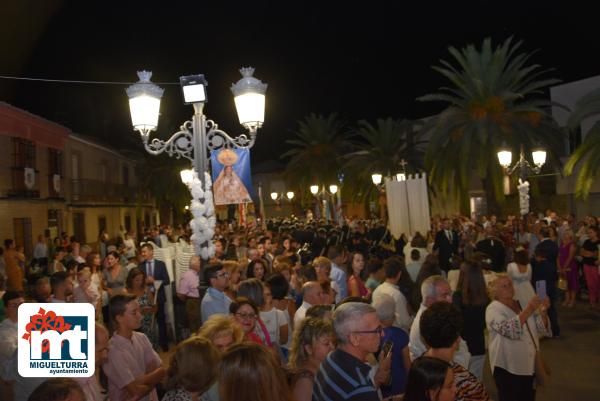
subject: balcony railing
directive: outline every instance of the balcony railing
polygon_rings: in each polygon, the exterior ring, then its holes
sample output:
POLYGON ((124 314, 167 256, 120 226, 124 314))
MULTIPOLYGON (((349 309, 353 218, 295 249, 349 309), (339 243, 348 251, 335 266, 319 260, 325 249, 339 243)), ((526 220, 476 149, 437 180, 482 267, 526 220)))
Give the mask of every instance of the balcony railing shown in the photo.
MULTIPOLYGON (((89 179, 80 179, 76 180, 71 180, 71 202, 106 202, 129 203, 135 203, 139 195, 135 187, 89 179)), ((142 203, 149 203, 150 197, 145 194, 141 198, 142 203)))

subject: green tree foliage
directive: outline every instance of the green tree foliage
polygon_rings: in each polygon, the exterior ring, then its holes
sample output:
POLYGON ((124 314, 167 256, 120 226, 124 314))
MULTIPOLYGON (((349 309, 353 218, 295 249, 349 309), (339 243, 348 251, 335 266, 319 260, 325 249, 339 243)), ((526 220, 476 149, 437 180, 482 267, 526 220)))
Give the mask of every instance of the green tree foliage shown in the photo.
POLYGON ((287 145, 291 145, 291 149, 283 154, 281 158, 289 158, 284 174, 288 182, 294 187, 305 193, 311 185, 330 185, 338 182, 338 175, 341 171, 341 165, 340 156, 349 149, 349 145, 345 125, 335 113, 326 116, 311 114, 301 121, 293 139, 286 140, 287 145))
POLYGON ((430 140, 425 159, 430 179, 444 194, 454 190, 463 202, 467 199, 471 175, 474 170, 483 181, 488 195, 488 204, 502 201, 504 197, 502 188, 503 172, 497 160, 497 151, 504 143, 516 153, 522 144, 528 154, 537 144, 546 147, 549 162, 559 163, 558 156, 563 144, 564 133, 550 116, 550 103, 544 90, 560 81, 553 79, 544 79, 540 77, 550 71, 530 62, 534 52, 521 52, 522 42, 513 43, 512 37, 493 49, 491 39, 486 38, 479 50, 472 44, 459 50, 453 47, 448 48, 454 63, 443 60, 434 69, 450 81, 450 86, 438 88, 440 92, 419 97, 418 101, 435 101, 447 103, 447 107, 437 116, 428 121, 424 128, 425 135, 430 140))
MULTIPOLYGON (((565 165, 564 172, 568 176, 575 172, 576 167, 579 167, 577 174, 575 185, 575 196, 586 199, 589 194, 592 185, 600 170, 600 122, 596 122, 587 133, 583 142, 572 154, 565 165)), ((587 118, 600 115, 600 89, 595 89, 578 100, 569 118, 567 126, 571 131, 579 129, 583 120, 587 118)))
POLYGON ((375 126, 364 120, 360 121, 354 136, 351 140, 352 151, 343 156, 345 176, 346 178, 344 188, 346 194, 350 193, 354 199, 363 200, 375 197, 377 190, 372 181, 371 175, 376 172, 385 176, 392 176, 403 171, 402 160, 407 163, 405 167, 407 173, 421 171, 423 166, 423 152, 419 146, 426 142, 420 139, 421 135, 420 130, 422 123, 419 121, 387 119, 377 119, 375 126))

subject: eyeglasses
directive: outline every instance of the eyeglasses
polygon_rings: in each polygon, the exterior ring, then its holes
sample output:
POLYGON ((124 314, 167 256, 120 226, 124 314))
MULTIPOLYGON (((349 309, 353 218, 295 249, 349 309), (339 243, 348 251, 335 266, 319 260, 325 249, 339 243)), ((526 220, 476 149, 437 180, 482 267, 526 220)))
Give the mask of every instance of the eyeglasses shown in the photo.
POLYGON ((250 313, 251 314, 235 313, 236 316, 244 320, 253 320, 257 318, 256 314, 250 313))
POLYGON ((357 334, 376 334, 381 335, 382 331, 383 333, 383 328, 381 325, 374 330, 357 331, 353 331, 352 333, 357 334))
POLYGON ((214 276, 218 278, 223 277, 227 278, 231 275, 227 272, 221 272, 223 273, 219 273, 214 276))

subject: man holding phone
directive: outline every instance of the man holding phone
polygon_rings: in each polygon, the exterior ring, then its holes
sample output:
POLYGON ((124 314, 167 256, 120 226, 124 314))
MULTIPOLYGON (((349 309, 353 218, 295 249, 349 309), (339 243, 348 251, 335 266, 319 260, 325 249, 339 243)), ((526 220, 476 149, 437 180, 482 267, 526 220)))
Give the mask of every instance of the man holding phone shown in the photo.
POLYGON ((547 251, 544 248, 536 247, 534 260, 532 264, 532 285, 536 288, 536 292, 541 301, 547 296, 551 304, 548 310, 548 317, 550 321, 553 337, 556 338, 560 336, 560 330, 557 313, 555 305, 557 294, 557 290, 558 272, 554 265, 548 259, 547 251))

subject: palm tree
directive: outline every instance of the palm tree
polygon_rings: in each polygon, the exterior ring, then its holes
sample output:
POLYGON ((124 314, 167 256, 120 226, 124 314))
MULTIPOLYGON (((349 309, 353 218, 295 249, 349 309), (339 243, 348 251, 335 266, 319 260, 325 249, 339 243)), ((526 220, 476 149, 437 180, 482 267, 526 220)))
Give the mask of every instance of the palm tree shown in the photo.
POLYGON ((284 174, 287 180, 304 193, 310 185, 326 185, 338 183, 338 174, 342 171, 339 156, 349 148, 348 141, 345 137, 345 124, 340 121, 335 113, 326 117, 312 113, 299 123, 299 128, 295 133, 295 138, 285 142, 293 147, 280 157, 285 158, 290 158, 284 174))
MULTIPOLYGON (((580 169, 577 175, 575 186, 575 192, 576 196, 586 199, 589 194, 592 185, 600 169, 600 122, 595 122, 591 129, 588 131, 584 140, 580 146, 575 150, 566 163, 564 169, 565 175, 572 175, 575 169, 579 165, 580 169)), ((583 120, 589 117, 600 115, 600 89, 596 89, 587 94, 577 101, 573 110, 569 117, 567 128, 571 131, 579 128, 583 120)))
POLYGON ((391 118, 378 119, 375 126, 363 120, 358 122, 358 128, 352 141, 353 151, 343 156, 344 164, 344 169, 348 178, 345 183, 346 193, 352 193, 355 199, 364 200, 374 197, 377 192, 372 182, 371 175, 376 172, 388 177, 404 170, 402 165, 405 161, 408 167, 407 172, 422 170, 423 162, 423 151, 418 147, 426 142, 421 140, 420 128, 423 123, 409 120, 395 120, 391 118))
POLYGON ((420 97, 419 101, 441 101, 448 104, 446 109, 427 123, 424 129, 430 140, 425 159, 431 181, 444 193, 454 192, 466 204, 471 175, 475 170, 482 179, 491 209, 504 198, 502 188, 503 172, 497 160, 497 152, 504 143, 514 150, 523 145, 526 152, 540 144, 546 147, 549 161, 559 162, 558 155, 563 143, 563 133, 550 115, 550 103, 543 92, 546 88, 559 82, 555 79, 539 79, 550 70, 540 69, 539 65, 529 63, 533 53, 519 52, 523 42, 513 43, 512 37, 493 49, 491 40, 486 38, 480 50, 471 44, 460 50, 450 46, 449 51, 458 65, 442 60, 433 69, 451 81, 451 86, 439 88, 440 92, 420 97))

